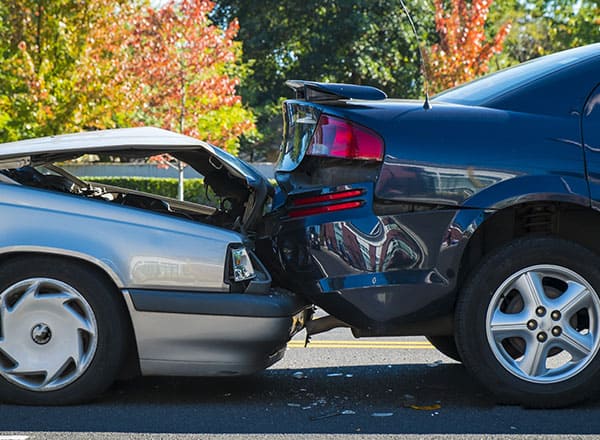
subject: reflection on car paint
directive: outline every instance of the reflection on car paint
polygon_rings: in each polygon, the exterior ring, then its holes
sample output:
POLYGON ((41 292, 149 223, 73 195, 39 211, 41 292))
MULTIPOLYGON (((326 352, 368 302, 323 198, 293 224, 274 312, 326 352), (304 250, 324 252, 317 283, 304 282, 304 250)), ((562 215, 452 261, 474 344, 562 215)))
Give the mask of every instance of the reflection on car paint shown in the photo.
POLYGON ((497 170, 476 168, 472 166, 464 167, 435 166, 430 164, 417 164, 406 162, 394 157, 387 156, 382 170, 377 189, 379 196, 383 198, 409 200, 417 200, 422 203, 428 203, 450 205, 458 205, 475 194, 499 182, 516 177, 515 173, 497 170), (397 185, 400 180, 403 185, 397 185))
MULTIPOLYGON (((320 252, 313 252, 313 258, 317 259, 322 267, 327 266, 321 260, 326 260, 326 257, 318 258, 324 254, 336 256, 357 270, 370 272, 385 271, 392 269, 406 269, 420 266, 423 260, 423 255, 427 253, 425 246, 414 233, 405 227, 393 216, 377 217, 374 227, 366 233, 357 228, 353 222, 335 222, 309 228, 309 242, 312 249, 320 252)), ((330 272, 325 276, 332 276, 330 272)))

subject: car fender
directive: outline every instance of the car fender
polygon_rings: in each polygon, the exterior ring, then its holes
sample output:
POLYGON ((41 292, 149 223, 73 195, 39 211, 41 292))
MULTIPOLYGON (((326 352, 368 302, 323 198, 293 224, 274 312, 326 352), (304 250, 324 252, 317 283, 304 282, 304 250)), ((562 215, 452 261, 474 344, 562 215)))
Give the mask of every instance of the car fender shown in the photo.
MULTIPOLYGON (((460 268, 460 264, 470 239, 481 226, 494 214, 498 211, 527 203, 541 202, 552 203, 567 203, 587 208, 591 207, 586 180, 575 177, 554 175, 526 175, 500 182, 481 191, 464 202, 456 212, 443 237, 438 260, 438 269, 445 274, 456 275, 460 268)), ((456 285, 457 277, 452 275, 453 284, 456 285)))
POLYGON ((476 193, 462 204, 461 208, 474 209, 490 209, 494 210, 503 209, 518 204, 537 201, 564 202, 589 207, 590 203, 588 184, 583 176, 570 176, 545 174, 543 175, 529 175, 519 176, 499 182, 476 193))
POLYGON ((118 288, 124 288, 125 286, 121 277, 116 272, 117 269, 110 260, 101 260, 96 258, 91 255, 63 248, 56 248, 40 246, 24 246, 16 245, 14 246, 6 246, 0 248, 0 258, 12 254, 42 254, 66 257, 84 261, 95 266, 109 276, 110 278, 118 288))

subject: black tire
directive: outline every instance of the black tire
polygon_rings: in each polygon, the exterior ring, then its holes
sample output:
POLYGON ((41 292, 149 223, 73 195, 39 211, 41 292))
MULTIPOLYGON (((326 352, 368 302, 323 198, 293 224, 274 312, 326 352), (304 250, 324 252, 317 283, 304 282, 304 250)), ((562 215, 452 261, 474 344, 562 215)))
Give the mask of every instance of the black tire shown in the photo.
MULTIPOLYGON (((515 289, 511 281, 532 273, 536 280, 544 280, 538 284, 519 284, 519 286, 531 286, 520 290, 538 292, 536 286, 545 286, 540 290, 548 296, 547 278, 543 271, 558 268, 566 269, 578 275, 592 288, 584 291, 592 304, 600 291, 600 258, 589 250, 577 244, 556 238, 525 238, 516 240, 486 256, 477 268, 472 272, 460 293, 456 309, 455 333, 458 351, 467 370, 485 387, 495 394, 499 402, 541 408, 562 407, 576 403, 596 394, 599 390, 600 356, 597 349, 591 350, 571 376, 548 378, 548 359, 561 351, 552 347, 558 341, 549 333, 544 338, 538 334, 549 327, 550 312, 539 317, 541 325, 535 330, 529 328, 530 320, 524 328, 518 328, 529 339, 527 331, 537 332, 528 340, 521 338, 523 345, 520 350, 515 344, 520 339, 489 336, 494 335, 491 323, 494 314, 488 315, 488 306, 491 313, 522 313, 529 319, 529 311, 535 306, 536 313, 542 313, 534 301, 529 302, 532 306, 521 304, 521 310, 512 311, 500 309, 515 291, 504 294, 505 289, 515 289), (541 369, 528 368, 533 374, 528 376, 523 365, 516 362, 511 374, 510 363, 502 365, 507 355, 516 360, 522 360, 527 352, 526 343, 532 349, 546 350, 543 363, 535 361, 541 369)), ((593 347, 598 347, 595 341, 593 347)))
POLYGON ((0 265, 0 293, 23 280, 41 278, 59 281, 75 289, 85 300, 93 312, 97 328, 95 342, 95 350, 90 354, 87 368, 70 383, 61 388, 42 391, 36 391, 17 385, 0 374, 0 401, 28 405, 63 405, 81 403, 95 398, 112 384, 123 365, 129 339, 128 334, 130 327, 128 323, 125 306, 116 289, 99 273, 93 268, 64 258, 45 256, 28 256, 10 260, 0 265))
POLYGON ((426 336, 426 339, 439 351, 446 356, 458 362, 462 362, 460 355, 457 348, 454 336, 426 336))

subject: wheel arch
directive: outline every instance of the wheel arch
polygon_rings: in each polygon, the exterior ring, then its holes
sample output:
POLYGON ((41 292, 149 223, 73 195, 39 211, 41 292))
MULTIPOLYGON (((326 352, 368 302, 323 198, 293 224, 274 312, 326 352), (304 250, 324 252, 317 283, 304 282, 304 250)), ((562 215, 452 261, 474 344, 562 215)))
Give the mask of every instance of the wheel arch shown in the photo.
POLYGON ((17 256, 36 255, 42 255, 68 259, 75 262, 83 263, 98 270, 109 279, 111 283, 118 289, 124 288, 124 283, 114 270, 111 268, 110 263, 91 256, 87 254, 71 250, 61 249, 49 247, 35 246, 9 246, 0 248, 0 265, 4 259, 13 258, 17 256))
POLYGON ((458 284, 459 288, 484 256, 513 240, 527 236, 552 236, 577 243, 600 255, 600 234, 594 233, 594 229, 598 230, 600 223, 600 212, 589 207, 572 201, 540 199, 513 204, 494 211, 488 211, 481 222, 474 221, 476 227, 469 238, 461 255, 458 270, 458 284))

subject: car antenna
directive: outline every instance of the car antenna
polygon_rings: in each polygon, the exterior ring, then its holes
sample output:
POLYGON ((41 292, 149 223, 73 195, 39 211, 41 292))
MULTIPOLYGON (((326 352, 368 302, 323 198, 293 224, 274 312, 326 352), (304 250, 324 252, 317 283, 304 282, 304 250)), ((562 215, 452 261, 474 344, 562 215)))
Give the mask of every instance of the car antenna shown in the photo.
POLYGON ((400 0, 401 5, 408 19, 414 35, 416 39, 418 47, 418 52, 420 61, 420 65, 423 76, 424 82, 425 101, 423 107, 426 111, 432 108, 429 98, 429 94, 428 87, 429 82, 425 63, 422 49, 421 40, 417 31, 413 20, 403 0, 400 0))

